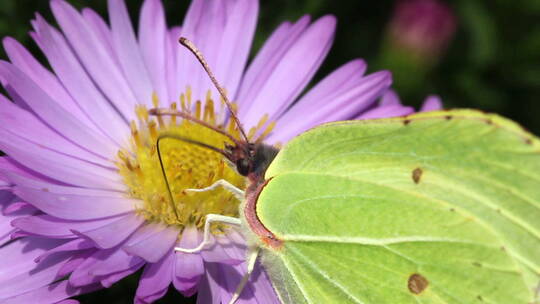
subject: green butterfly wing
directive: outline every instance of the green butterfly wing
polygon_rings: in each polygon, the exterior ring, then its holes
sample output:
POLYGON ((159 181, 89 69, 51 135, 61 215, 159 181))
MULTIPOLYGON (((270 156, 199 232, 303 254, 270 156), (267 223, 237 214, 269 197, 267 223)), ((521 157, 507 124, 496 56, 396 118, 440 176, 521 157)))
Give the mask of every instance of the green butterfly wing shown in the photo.
POLYGON ((262 246, 262 261, 283 303, 521 303, 534 303, 540 278, 540 141, 514 123, 500 117, 469 110, 422 113, 402 118, 334 123, 318 127, 299 136, 283 149, 266 172, 266 179, 271 179, 259 195, 256 210, 259 220, 284 243, 279 249, 262 246))

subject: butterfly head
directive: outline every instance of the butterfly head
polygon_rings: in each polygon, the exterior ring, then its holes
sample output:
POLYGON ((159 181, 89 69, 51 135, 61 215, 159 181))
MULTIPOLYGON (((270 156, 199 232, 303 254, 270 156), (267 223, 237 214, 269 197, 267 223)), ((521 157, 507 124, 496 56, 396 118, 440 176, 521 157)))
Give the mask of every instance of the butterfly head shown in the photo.
POLYGON ((255 176, 259 177, 263 175, 269 165, 277 154, 279 150, 275 147, 261 143, 239 142, 241 143, 234 145, 226 145, 225 148, 226 157, 229 161, 236 169, 239 174, 248 177, 255 176))

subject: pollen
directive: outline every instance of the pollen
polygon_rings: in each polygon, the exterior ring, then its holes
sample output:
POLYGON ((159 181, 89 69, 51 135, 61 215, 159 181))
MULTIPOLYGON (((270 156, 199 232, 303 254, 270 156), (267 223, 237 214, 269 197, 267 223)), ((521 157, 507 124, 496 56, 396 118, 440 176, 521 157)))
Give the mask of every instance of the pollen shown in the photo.
MULTIPOLYGON (((205 188, 222 179, 241 189, 245 188, 246 183, 245 178, 237 173, 227 162, 221 154, 188 141, 193 141, 223 149, 226 144, 233 145, 230 139, 216 131, 196 123, 173 116, 151 116, 145 106, 137 106, 135 110, 137 120, 130 123, 131 131, 128 147, 118 151, 116 163, 124 182, 128 187, 130 197, 142 200, 144 204, 136 211, 148 221, 162 223, 172 226, 177 226, 181 229, 187 226, 202 228, 207 214, 217 214, 234 217, 238 217, 240 202, 227 190, 219 187, 205 192, 194 192, 188 190, 205 188), (163 169, 160 163, 160 156, 163 164, 163 169), (157 146, 159 138, 159 150, 157 146)), ((198 101, 192 102, 191 91, 188 86, 185 94, 180 95, 179 104, 173 102, 169 108, 186 113, 230 134, 241 141, 239 128, 234 121, 229 119, 222 99, 220 111, 216 111, 213 100, 209 91, 204 102, 198 101)), ((269 123, 267 115, 261 117, 261 122, 249 131, 250 141, 261 142, 271 131, 275 124, 269 123)), ((159 107, 159 101, 155 93, 152 100, 153 107, 159 107)))

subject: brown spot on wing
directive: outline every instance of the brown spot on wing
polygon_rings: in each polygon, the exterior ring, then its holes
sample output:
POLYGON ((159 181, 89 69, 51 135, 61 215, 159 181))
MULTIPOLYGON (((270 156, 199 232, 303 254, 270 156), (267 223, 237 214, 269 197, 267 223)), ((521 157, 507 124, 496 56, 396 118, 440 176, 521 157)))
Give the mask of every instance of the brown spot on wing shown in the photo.
POLYGON ((421 178, 423 172, 421 168, 417 168, 412 171, 412 177, 413 181, 417 184, 420 182, 421 178))
POLYGON ((410 276, 408 280, 408 287, 409 291, 415 294, 419 294, 427 288, 429 284, 428 280, 426 278, 419 274, 415 273, 410 276))
POLYGON ((406 120, 403 120, 403 124, 406 126, 407 125, 412 121, 408 119, 404 119, 406 120))

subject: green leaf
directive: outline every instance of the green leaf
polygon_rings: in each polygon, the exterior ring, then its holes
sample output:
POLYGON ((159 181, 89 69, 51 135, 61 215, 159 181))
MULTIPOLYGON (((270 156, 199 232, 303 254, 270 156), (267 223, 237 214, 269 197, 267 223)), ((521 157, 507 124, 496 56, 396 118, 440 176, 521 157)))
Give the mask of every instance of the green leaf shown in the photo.
POLYGON ((407 117, 365 121, 341 122, 322 126, 302 134, 285 146, 268 169, 265 178, 270 180, 259 195, 256 207, 257 216, 264 226, 284 242, 279 249, 262 245, 262 261, 282 301, 286 303, 530 303, 535 300, 535 289, 540 279, 540 141, 516 124, 501 117, 468 110, 456 110, 418 114, 407 117))

